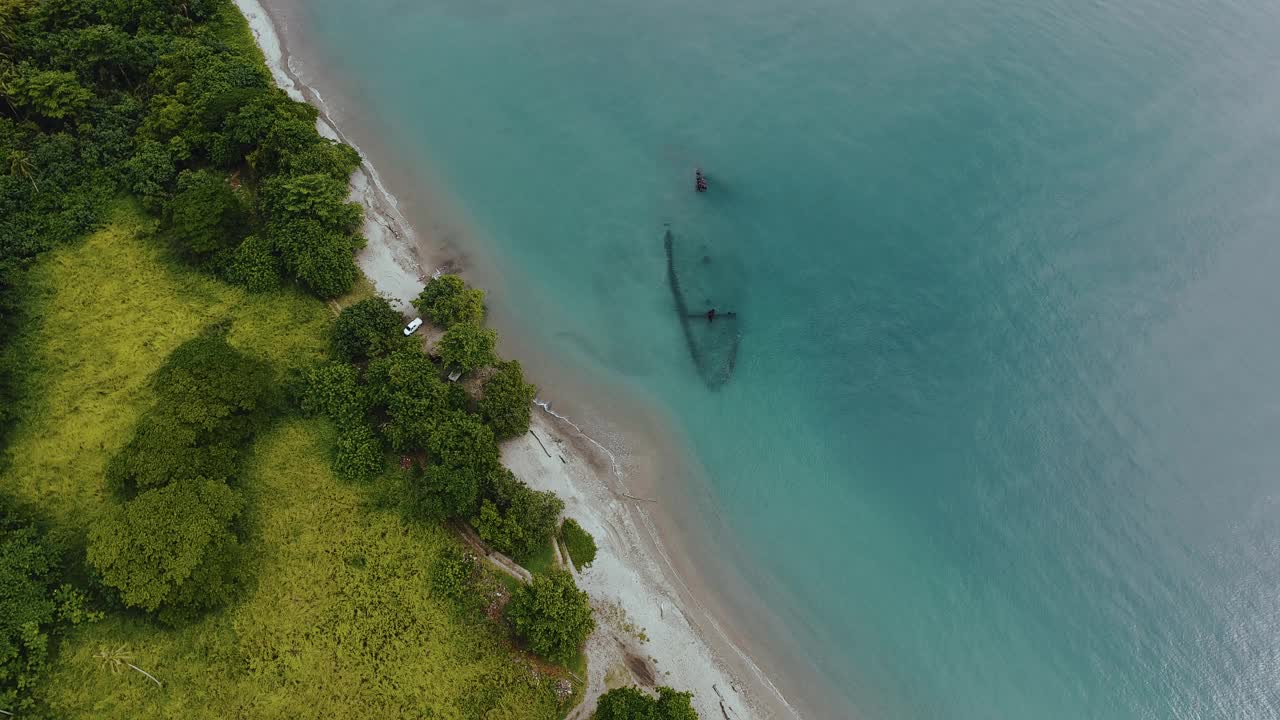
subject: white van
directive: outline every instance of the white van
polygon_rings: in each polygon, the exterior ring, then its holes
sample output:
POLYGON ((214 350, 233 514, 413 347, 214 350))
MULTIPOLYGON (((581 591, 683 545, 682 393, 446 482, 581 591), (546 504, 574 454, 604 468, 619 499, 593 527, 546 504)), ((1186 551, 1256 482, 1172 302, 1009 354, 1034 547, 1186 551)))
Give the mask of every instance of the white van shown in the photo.
POLYGON ((422 318, 416 318, 403 328, 404 337, 411 335, 415 332, 422 326, 423 322, 422 318))

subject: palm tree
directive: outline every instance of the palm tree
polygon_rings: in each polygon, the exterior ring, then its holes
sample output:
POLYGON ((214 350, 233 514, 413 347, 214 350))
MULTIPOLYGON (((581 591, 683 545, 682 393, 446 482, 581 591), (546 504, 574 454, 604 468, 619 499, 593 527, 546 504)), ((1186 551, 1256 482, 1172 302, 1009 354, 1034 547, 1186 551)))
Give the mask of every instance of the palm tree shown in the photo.
POLYGON ((163 687, 160 681, 149 673, 135 665, 131 662, 133 658, 129 653, 126 645, 121 645, 111 650, 103 645, 94 657, 101 663, 110 669, 113 674, 119 674, 126 667, 135 670, 149 679, 159 687, 163 687))
POLYGON ((26 178, 33 184, 33 188, 38 192, 38 185, 34 176, 34 166, 31 161, 29 153, 19 150, 14 150, 10 152, 10 172, 15 176, 21 176, 26 178))

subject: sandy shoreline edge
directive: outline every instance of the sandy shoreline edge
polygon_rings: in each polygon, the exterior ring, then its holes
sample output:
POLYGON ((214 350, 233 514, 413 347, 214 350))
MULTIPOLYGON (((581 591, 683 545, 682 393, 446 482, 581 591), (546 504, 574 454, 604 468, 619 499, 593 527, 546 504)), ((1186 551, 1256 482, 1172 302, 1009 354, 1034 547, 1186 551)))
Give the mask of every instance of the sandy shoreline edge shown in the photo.
MULTIPOLYGON (((604 690, 606 673, 652 674, 653 682, 695 692, 694 704, 703 719, 797 718, 801 717, 751 659, 737 647, 677 573, 642 502, 629 498, 623 466, 608 448, 584 433, 573 421, 555 413, 547 402, 537 401, 542 412, 535 412, 533 429, 544 442, 529 434, 503 444, 503 461, 532 487, 555 491, 566 503, 566 516, 573 517, 596 538, 600 550, 592 567, 576 575, 580 586, 588 592, 597 611, 598 628, 586 645, 589 659, 588 700, 568 717, 586 720, 594 710, 594 697, 604 690)), ((367 245, 357 258, 361 268, 378 292, 406 312, 431 271, 447 260, 447 249, 417 242, 415 230, 400 211, 398 202, 366 158, 352 180, 352 199, 364 206, 367 245), (435 257, 419 257, 423 248, 434 249, 435 257)), ((289 68, 289 57, 272 17, 257 0, 235 0, 265 57, 276 83, 292 97, 312 103, 322 111, 317 127, 324 136, 349 142, 332 121, 320 93, 299 81, 289 68)))

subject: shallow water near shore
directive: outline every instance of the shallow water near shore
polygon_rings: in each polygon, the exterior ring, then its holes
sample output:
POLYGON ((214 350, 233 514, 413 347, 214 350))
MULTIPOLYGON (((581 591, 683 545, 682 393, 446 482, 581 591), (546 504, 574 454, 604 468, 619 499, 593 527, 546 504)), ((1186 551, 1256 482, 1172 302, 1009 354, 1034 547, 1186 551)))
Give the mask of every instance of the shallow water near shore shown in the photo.
POLYGON ((1280 345, 1276 338, 1280 160, 1280 10, 1264 2, 1090 4, 1050 2, 701 3, 471 0, 307 0, 294 13, 312 45, 357 93, 405 165, 429 164, 477 226, 475 251, 491 258, 500 314, 562 361, 646 395, 669 418, 703 470, 675 521, 704 527, 701 568, 737 617, 768 617, 768 646, 785 693, 813 716, 885 718, 1259 718, 1280 715, 1275 648, 1280 607, 1280 516, 1276 511, 1280 345), (664 225, 708 261, 687 302, 736 313, 740 342, 731 380, 714 390, 694 365, 667 285, 664 225), (725 563, 751 559, 741 576, 707 565, 718 553, 725 563), (711 192, 693 194, 692 168, 707 169, 711 192))

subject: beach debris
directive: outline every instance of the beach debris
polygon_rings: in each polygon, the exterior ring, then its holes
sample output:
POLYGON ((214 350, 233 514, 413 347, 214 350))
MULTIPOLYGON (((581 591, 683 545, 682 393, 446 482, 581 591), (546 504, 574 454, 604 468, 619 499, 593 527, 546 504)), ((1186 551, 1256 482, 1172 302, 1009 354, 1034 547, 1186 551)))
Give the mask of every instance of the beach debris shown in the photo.
POLYGON ((551 455, 536 432, 530 428, 530 433, 534 436, 537 441, 539 445, 543 450, 547 457, 550 459, 551 455))
POLYGON ((628 499, 643 502, 657 503, 658 500, 650 498, 646 498, 640 497, 623 492, 618 493, 628 499))
MULTIPOLYGON (((726 706, 724 696, 715 684, 713 683, 713 690, 718 697, 720 709, 725 720, 734 720, 730 715, 729 709, 726 706)), ((737 714, 735 711, 734 713, 735 717, 737 714)))

